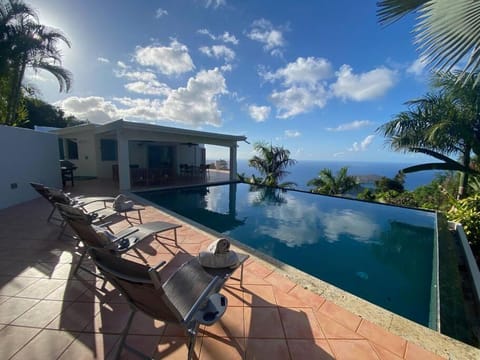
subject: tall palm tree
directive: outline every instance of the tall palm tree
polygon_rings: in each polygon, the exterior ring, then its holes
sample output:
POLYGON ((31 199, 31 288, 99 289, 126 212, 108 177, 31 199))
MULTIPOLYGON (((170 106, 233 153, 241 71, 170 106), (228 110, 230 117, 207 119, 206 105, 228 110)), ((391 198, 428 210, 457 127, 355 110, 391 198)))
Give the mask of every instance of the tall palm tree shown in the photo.
POLYGON ((393 120, 376 129, 387 137, 387 141, 393 150, 400 151, 420 152, 434 157, 443 162, 418 165, 401 170, 405 173, 427 170, 456 170, 462 173, 457 196, 461 199, 465 194, 469 174, 475 172, 471 168, 471 153, 480 154, 479 130, 480 126, 480 86, 476 85, 478 74, 469 74, 466 87, 458 83, 459 73, 438 73, 435 77, 433 83, 440 91, 428 94, 423 98, 406 102, 410 109, 395 116, 393 120), (459 160, 452 159, 451 156, 458 157, 459 160))
POLYGON ((296 160, 290 158, 290 151, 279 146, 268 145, 262 142, 258 142, 254 144, 254 149, 258 154, 249 160, 249 166, 258 170, 263 177, 259 178, 253 177, 256 183, 261 185, 285 187, 294 187, 296 184, 292 182, 279 183, 279 181, 286 177, 289 173, 286 169, 296 163, 296 160))
POLYGON ((461 80, 466 80, 470 74, 480 69, 480 26, 480 1, 473 0, 379 0, 377 14, 381 23, 386 24, 394 22, 409 13, 418 12, 418 22, 415 28, 416 36, 416 42, 428 62, 439 71, 449 71, 457 64, 468 57, 464 70, 465 72, 461 80))
POLYGON ((61 66, 61 53, 58 47, 60 41, 70 46, 69 40, 59 31, 39 24, 34 11, 19 0, 2 0, 0 7, 0 53, 2 59, 0 65, 0 77, 8 79, 8 93, 1 95, 6 98, 7 106, 4 123, 12 125, 16 124, 17 110, 22 94, 22 84, 27 67, 37 70, 45 70, 54 76, 57 80, 61 91, 67 91, 71 88, 72 77, 71 73, 61 66))
POLYGON ((331 169, 325 168, 320 171, 317 177, 308 181, 307 185, 314 187, 310 192, 331 195, 339 195, 344 194, 349 191, 357 187, 358 185, 355 177, 348 175, 348 167, 342 167, 335 176, 332 172, 331 169))

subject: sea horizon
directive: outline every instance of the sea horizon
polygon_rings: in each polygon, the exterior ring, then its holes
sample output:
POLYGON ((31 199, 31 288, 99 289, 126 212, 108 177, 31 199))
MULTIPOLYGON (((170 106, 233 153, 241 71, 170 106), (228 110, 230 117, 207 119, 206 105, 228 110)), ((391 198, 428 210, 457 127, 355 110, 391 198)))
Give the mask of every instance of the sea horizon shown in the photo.
MULTIPOLYGON (((298 160, 296 164, 288 167, 289 174, 286 178, 282 179, 282 182, 290 181, 296 183, 299 190, 308 190, 307 182, 312 179, 318 176, 318 174, 322 169, 327 168, 331 169, 334 174, 344 166, 348 167, 348 174, 354 176, 363 176, 367 175, 382 176, 392 178, 402 169, 419 163, 410 162, 398 163, 375 161, 376 162, 364 161, 328 160, 298 160)), ((405 174, 405 189, 411 191, 420 186, 429 184, 441 171, 428 170, 415 173, 405 174)), ((248 159, 237 159, 237 173, 248 176, 260 174, 253 168, 248 166, 248 159)))

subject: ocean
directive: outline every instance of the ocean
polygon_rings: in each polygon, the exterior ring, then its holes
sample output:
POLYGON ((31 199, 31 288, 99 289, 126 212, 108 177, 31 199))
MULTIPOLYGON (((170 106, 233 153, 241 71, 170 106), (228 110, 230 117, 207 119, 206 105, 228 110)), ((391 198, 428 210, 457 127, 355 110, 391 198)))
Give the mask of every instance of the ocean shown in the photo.
MULTIPOLYGON (((327 168, 331 169, 334 175, 342 167, 347 166, 349 175, 357 176, 360 175, 371 175, 384 176, 392 178, 396 175, 398 171, 404 168, 416 164, 410 163, 398 163, 345 161, 320 161, 302 160, 287 169, 290 173, 282 182, 291 181, 296 183, 299 190, 310 190, 306 183, 311 179, 315 178, 322 169, 327 168)), ((405 189, 410 191, 420 186, 429 184, 440 171, 423 171, 405 175, 405 189)), ((238 174, 244 173, 246 176, 259 175, 255 169, 248 166, 248 160, 244 159, 237 159, 238 174)))

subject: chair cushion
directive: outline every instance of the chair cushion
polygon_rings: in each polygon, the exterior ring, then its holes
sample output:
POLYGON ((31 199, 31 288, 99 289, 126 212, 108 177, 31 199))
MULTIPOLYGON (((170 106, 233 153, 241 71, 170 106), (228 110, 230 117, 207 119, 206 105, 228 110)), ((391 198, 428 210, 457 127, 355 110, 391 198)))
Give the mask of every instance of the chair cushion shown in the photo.
POLYGON ((125 195, 121 194, 119 194, 115 199, 113 202, 112 206, 114 210, 118 212, 122 212, 127 211, 133 208, 134 204, 133 201, 129 200, 125 195))
POLYGON ((107 229, 100 226, 92 225, 92 227, 95 231, 98 236, 99 241, 101 241, 103 246, 106 246, 112 243, 116 238, 114 234, 112 233, 107 229))
POLYGON ((238 263, 238 258, 237 254, 233 251, 229 251, 225 253, 215 254, 209 251, 201 251, 198 256, 198 260, 202 266, 210 268, 220 268, 235 267, 238 263))

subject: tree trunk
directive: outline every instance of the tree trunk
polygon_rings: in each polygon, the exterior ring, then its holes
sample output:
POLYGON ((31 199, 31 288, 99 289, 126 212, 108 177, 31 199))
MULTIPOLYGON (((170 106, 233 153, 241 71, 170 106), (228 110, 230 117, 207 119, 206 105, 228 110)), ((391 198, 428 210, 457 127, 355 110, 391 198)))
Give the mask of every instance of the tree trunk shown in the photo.
MULTIPOLYGON (((457 196, 457 200, 459 200, 467 196, 468 179, 469 175, 468 172, 461 172, 460 177, 459 186, 457 196)), ((466 146, 462 161, 462 165, 466 167, 470 167, 470 165, 471 155, 470 157, 471 148, 470 146, 466 146)))

